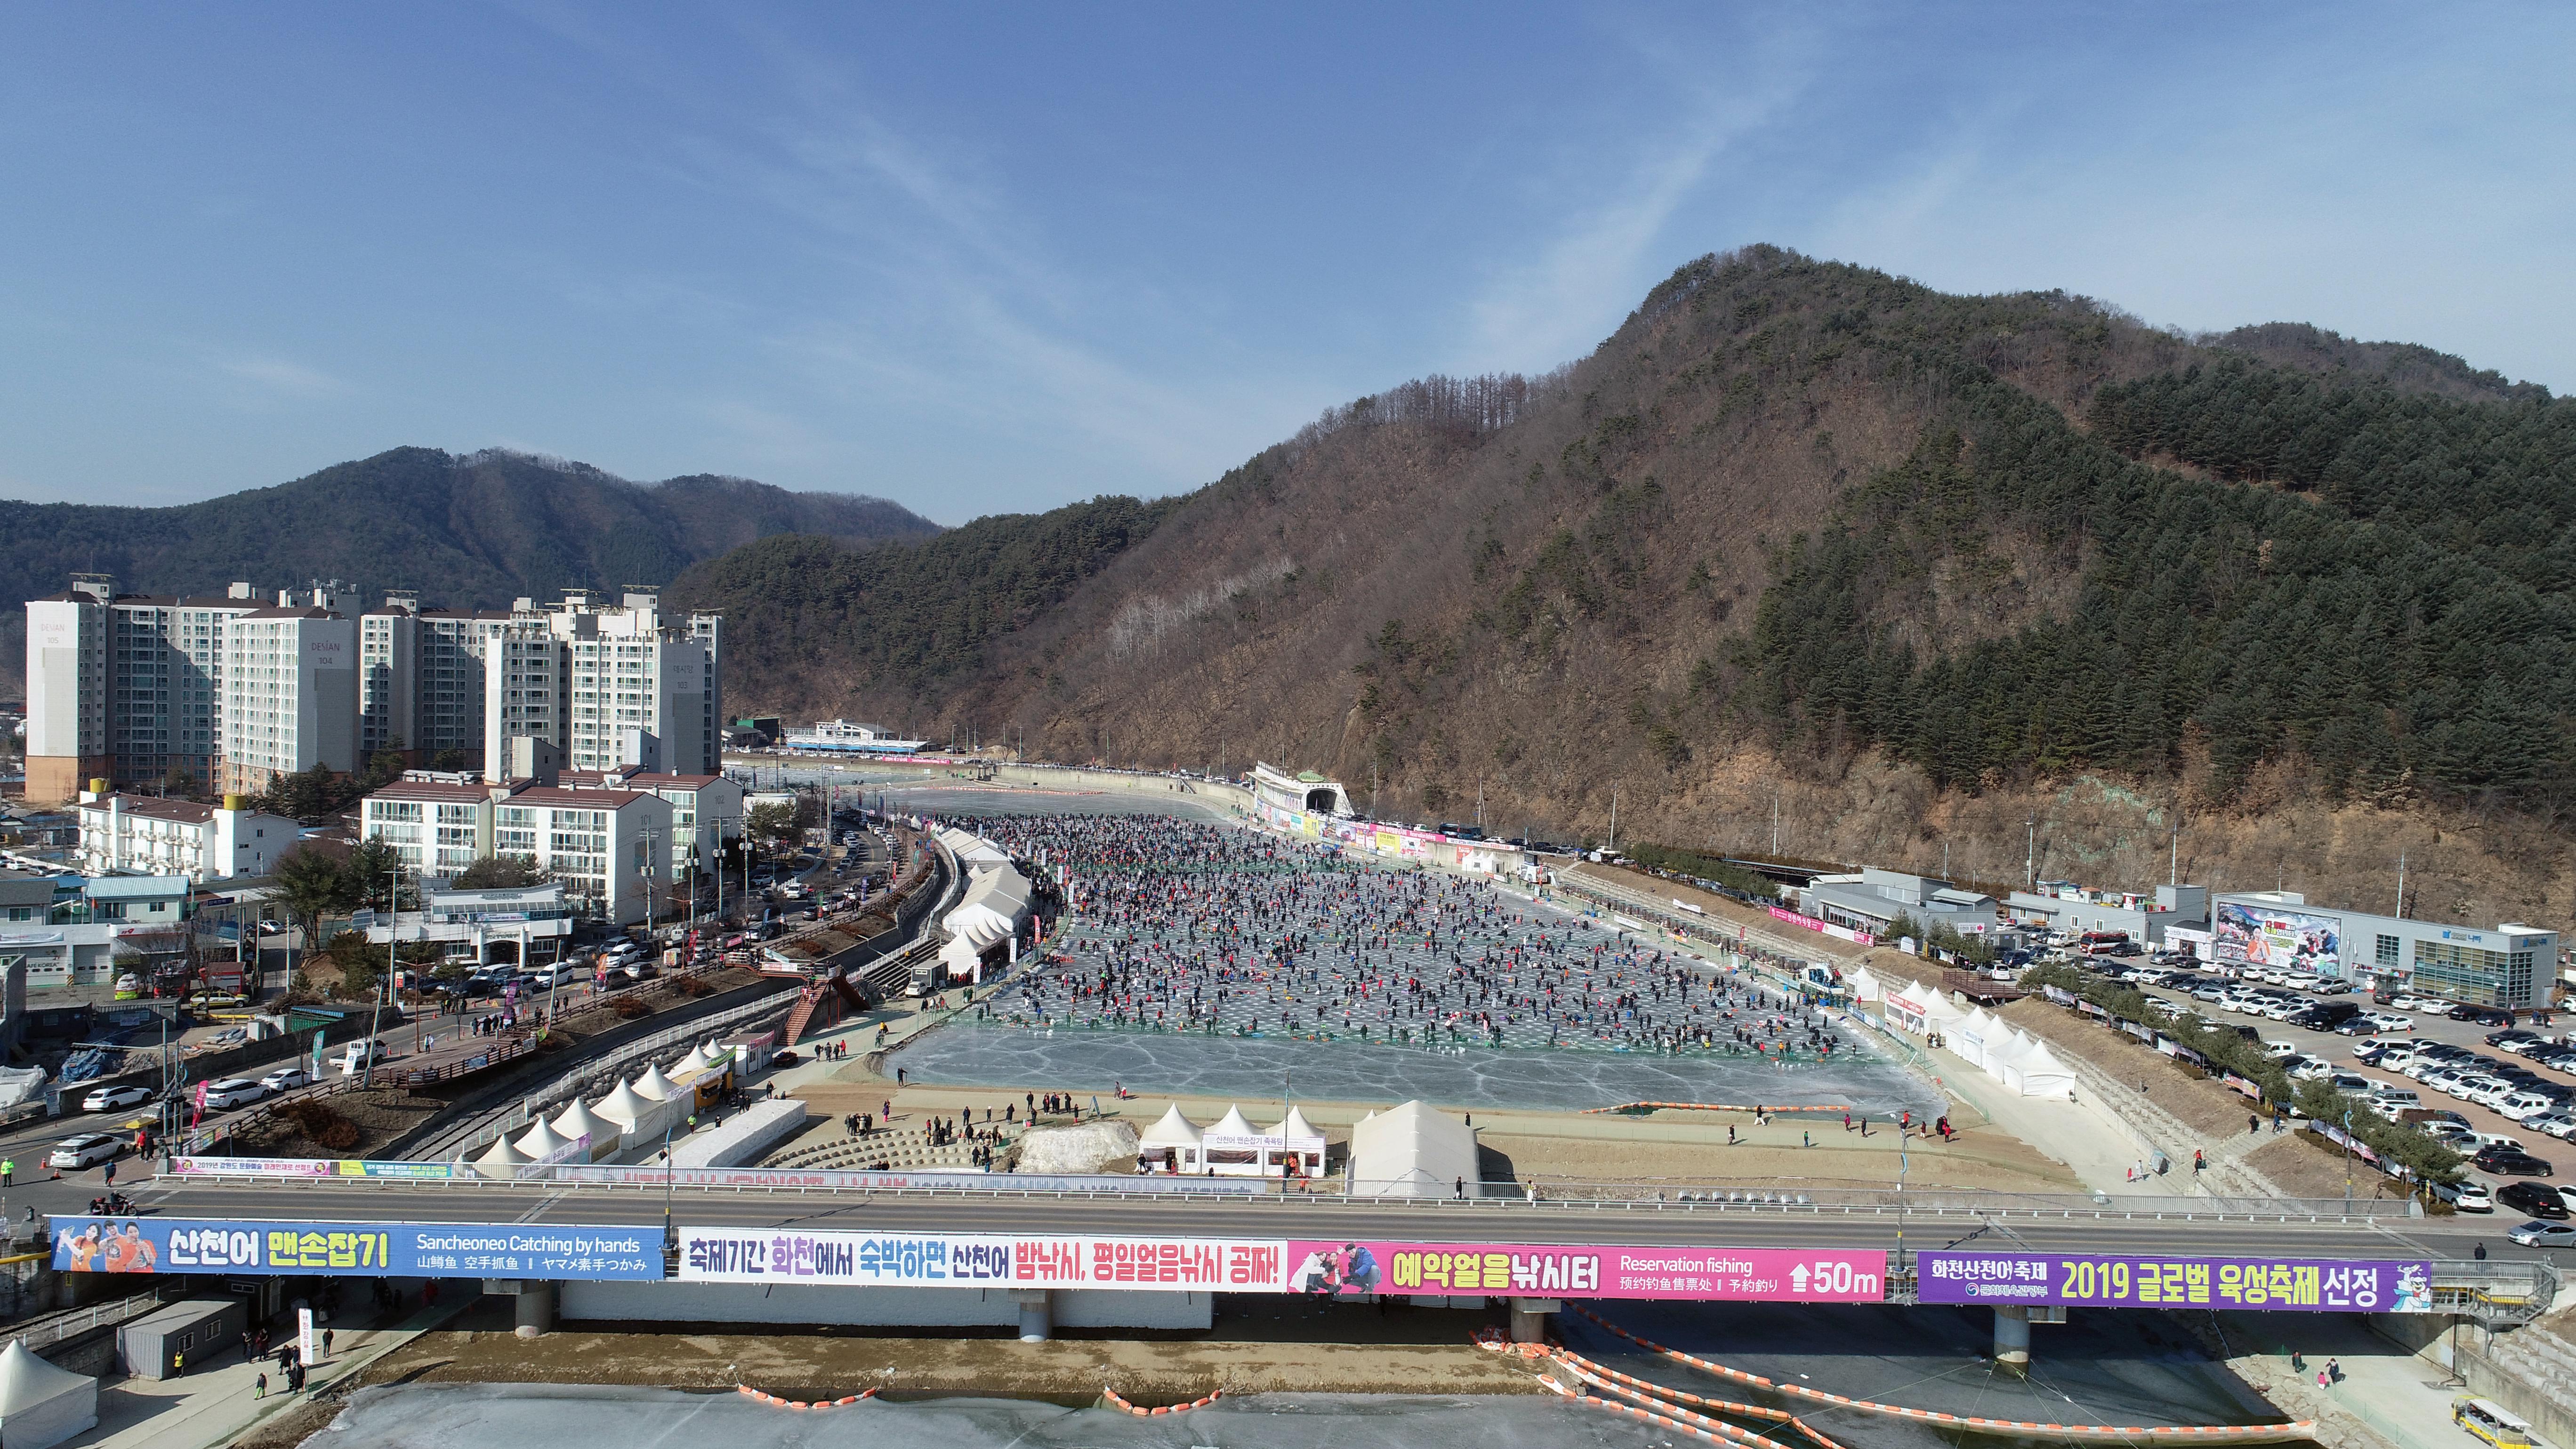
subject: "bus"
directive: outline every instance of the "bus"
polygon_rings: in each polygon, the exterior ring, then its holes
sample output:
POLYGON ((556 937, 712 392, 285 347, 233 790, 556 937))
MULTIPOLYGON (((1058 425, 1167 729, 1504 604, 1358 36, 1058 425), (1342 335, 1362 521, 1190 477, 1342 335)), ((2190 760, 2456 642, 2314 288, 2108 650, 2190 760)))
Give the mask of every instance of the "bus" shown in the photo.
POLYGON ((2078 947, 2081 953, 2089 956, 2129 954, 2130 939, 2126 931, 2094 931, 2085 933, 2079 938, 2078 947))

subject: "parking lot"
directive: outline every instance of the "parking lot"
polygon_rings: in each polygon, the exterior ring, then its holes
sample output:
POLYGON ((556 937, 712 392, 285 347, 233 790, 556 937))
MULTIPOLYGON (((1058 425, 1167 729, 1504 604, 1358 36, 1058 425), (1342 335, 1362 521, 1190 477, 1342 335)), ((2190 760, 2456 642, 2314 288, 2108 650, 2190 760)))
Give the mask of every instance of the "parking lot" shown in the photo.
MULTIPOLYGON (((2278 1059, 2322 1063, 2333 1075, 2359 1077, 2366 1086, 2338 1083, 2357 1095, 2373 1086, 2415 1092, 2421 1109, 2453 1114, 2468 1135, 2451 1143, 2466 1156, 2492 1140, 2510 1141, 2547 1166, 2545 1172, 2497 1172, 2470 1166, 2468 1176, 2497 1193, 2513 1183, 2566 1184, 2576 1192, 2576 1127, 2576 1074, 2549 1060, 2507 1050, 2506 1045, 2524 1037, 2554 1045, 2566 1030, 2555 1018, 2541 1026, 2519 1012, 2513 1029, 2491 1022, 2452 1020, 2447 1002, 2423 1003, 2402 993, 2392 1005, 2375 1005, 2367 995, 2264 986, 2276 998, 2291 997, 2303 1006, 2340 1002, 2389 1018, 2366 1032, 2342 1032, 2301 1025, 2207 999, 2213 976, 2203 967, 2197 994, 2139 979, 2129 983, 2173 1010, 2190 1010, 2224 1027, 2253 1027, 2278 1059), (2393 1061, 2412 1043, 2433 1043, 2455 1050, 2453 1062, 2485 1074, 2515 1072, 2526 1095, 2500 1103, 2519 1115, 2508 1116, 2493 1093, 2484 1102, 2465 1094, 2471 1084, 2441 1075, 2451 1064, 2433 1063, 2401 1069, 2371 1058, 2372 1048, 2385 1044, 2393 1061)), ((2143 960, 2094 962, 2113 973, 2148 974, 2161 969, 2143 960)), ((2495 1209, 2500 1230, 2534 1215, 2507 1205, 2495 1209)), ((2576 1065, 2576 1047, 2559 1060, 2576 1065)))

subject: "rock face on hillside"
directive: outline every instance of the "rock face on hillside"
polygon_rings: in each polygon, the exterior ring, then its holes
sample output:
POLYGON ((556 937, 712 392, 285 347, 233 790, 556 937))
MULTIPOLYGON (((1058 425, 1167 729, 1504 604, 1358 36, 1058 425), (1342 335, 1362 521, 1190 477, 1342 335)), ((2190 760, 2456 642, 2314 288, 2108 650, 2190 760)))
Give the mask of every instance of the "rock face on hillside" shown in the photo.
POLYGON ((1031 1129, 1020 1138, 1014 1172, 1055 1176, 1099 1174, 1133 1174, 1137 1168, 1138 1131, 1130 1122, 1111 1120, 1031 1129))

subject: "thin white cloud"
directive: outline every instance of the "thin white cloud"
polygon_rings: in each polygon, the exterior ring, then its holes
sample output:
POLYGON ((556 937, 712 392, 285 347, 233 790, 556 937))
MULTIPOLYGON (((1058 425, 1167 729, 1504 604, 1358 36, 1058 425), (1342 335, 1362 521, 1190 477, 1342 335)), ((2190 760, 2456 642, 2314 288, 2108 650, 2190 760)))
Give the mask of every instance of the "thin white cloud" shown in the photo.
POLYGON ((308 401, 339 397, 353 390, 347 382, 319 369, 281 357, 249 355, 216 359, 215 368, 224 375, 250 385, 273 400, 308 401))

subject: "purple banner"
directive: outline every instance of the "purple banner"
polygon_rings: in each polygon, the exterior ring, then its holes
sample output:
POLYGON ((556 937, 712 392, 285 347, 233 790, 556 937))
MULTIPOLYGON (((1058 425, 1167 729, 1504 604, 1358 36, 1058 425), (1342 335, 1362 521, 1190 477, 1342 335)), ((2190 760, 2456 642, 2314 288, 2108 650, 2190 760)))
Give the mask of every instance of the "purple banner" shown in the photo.
POLYGON ((2143 1307, 2189 1307, 2338 1312, 2433 1312, 2429 1263, 2421 1261, 2338 1260, 2262 1257, 2101 1257, 2040 1253, 2027 1254, 1924 1252, 1917 1255, 1918 1298, 1923 1303, 2143 1307))

